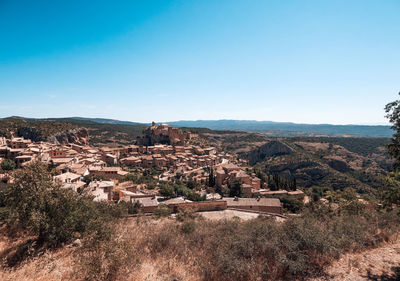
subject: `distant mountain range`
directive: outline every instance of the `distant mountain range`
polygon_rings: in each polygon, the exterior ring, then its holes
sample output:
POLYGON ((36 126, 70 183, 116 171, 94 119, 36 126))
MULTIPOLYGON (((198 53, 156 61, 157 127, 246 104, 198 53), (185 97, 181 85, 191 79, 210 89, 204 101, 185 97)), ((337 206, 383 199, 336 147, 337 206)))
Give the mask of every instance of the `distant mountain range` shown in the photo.
POLYGON ((207 128, 215 130, 230 130, 265 133, 271 136, 316 136, 320 135, 333 136, 348 136, 371 137, 390 137, 393 135, 393 131, 390 126, 378 125, 342 125, 320 124, 300 124, 285 122, 259 121, 244 120, 199 120, 195 121, 185 121, 165 122, 176 127, 196 127, 207 128))
POLYGON ((99 118, 94 118, 76 117, 70 117, 70 119, 80 120, 85 121, 89 121, 104 124, 110 124, 129 125, 150 125, 150 123, 146 124, 146 123, 133 122, 129 121, 122 121, 113 119, 99 118))
MULTIPOLYGON (((286 122, 260 121, 246 120, 197 120, 195 121, 181 121, 163 122, 175 127, 206 128, 214 130, 226 130, 264 133, 268 136, 282 137, 299 136, 347 136, 370 137, 391 137, 394 132, 389 126, 381 125, 342 125, 320 124, 301 124, 286 122)), ((14 119, 21 119, 39 121, 59 121, 70 122, 73 120, 91 122, 102 124, 116 125, 149 126, 149 123, 142 123, 127 121, 122 121, 113 119, 99 118, 72 117, 66 118, 54 118, 40 119, 17 117, 13 116, 5 119, 13 118, 14 119)))

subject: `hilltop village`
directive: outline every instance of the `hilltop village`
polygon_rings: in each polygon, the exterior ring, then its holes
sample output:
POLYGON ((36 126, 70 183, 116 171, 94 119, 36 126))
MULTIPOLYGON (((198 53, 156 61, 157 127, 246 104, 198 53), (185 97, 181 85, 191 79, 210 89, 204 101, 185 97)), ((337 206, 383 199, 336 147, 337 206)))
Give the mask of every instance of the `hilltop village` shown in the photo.
MULTIPOLYGON (((229 208, 278 214, 282 214, 282 206, 278 198, 268 198, 264 195, 273 195, 255 174, 246 171, 245 162, 237 160, 236 156, 229 154, 207 145, 196 145, 191 142, 199 137, 195 134, 189 133, 165 124, 158 125, 153 122, 152 126, 144 130, 142 136, 138 138, 135 145, 115 147, 92 147, 86 142, 79 144, 75 143, 57 144, 46 142, 33 142, 22 137, 0 138, 0 161, 12 160, 19 169, 34 161, 43 161, 53 170, 54 181, 59 183, 63 188, 68 188, 78 192, 85 192, 93 196, 94 200, 99 201, 103 200, 111 202, 126 201, 137 205, 146 213, 151 213, 161 204, 167 205, 174 211, 183 208, 193 208, 199 210, 223 210, 229 208), (183 180, 193 186, 197 185, 196 194, 198 200, 194 201, 176 194, 165 194, 160 188, 162 183, 175 183, 179 180, 183 180), (236 185, 240 186, 240 196, 228 197, 222 197, 220 191, 236 185), (136 175, 147 176, 149 180, 136 183, 131 179, 136 175)), ((12 177, 7 172, 0 175, 2 181, 12 181, 12 177)), ((302 191, 282 192, 295 196, 303 196, 302 191)))

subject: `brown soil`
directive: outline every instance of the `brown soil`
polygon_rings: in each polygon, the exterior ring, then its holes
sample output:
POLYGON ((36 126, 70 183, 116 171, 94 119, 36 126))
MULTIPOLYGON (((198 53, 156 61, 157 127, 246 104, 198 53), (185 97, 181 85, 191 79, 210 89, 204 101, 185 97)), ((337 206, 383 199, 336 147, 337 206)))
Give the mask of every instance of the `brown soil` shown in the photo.
POLYGON ((400 239, 397 239, 397 241, 393 243, 389 243, 378 248, 359 253, 352 253, 344 255, 339 260, 335 262, 326 270, 327 277, 314 279, 314 281, 331 280, 337 280, 335 281, 344 280, 354 281, 363 280, 375 280, 379 281, 400 280, 400 239))

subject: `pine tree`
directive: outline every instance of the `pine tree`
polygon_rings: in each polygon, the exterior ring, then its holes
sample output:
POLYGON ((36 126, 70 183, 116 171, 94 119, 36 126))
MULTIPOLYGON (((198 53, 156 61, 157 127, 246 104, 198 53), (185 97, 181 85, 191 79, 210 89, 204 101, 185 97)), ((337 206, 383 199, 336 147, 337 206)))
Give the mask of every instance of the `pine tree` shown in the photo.
POLYGON ((215 185, 215 179, 213 170, 210 166, 209 171, 210 169, 209 174, 209 181, 208 183, 209 187, 214 187, 215 185))

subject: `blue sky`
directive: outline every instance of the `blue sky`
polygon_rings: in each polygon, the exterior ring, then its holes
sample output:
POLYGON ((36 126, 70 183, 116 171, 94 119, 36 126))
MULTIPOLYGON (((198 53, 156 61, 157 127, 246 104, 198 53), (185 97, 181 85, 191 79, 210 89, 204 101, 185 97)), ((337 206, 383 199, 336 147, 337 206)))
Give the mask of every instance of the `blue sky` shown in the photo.
POLYGON ((100 117, 143 122, 160 121, 210 119, 234 119, 288 121, 300 123, 365 124, 385 124, 383 106, 396 98, 400 88, 400 0, 375 1, 363 0, 306 1, 282 0, 270 1, 266 0, 138 1, 46 1, 0 0, 0 117, 15 115, 31 117, 62 117, 71 116, 100 117))

